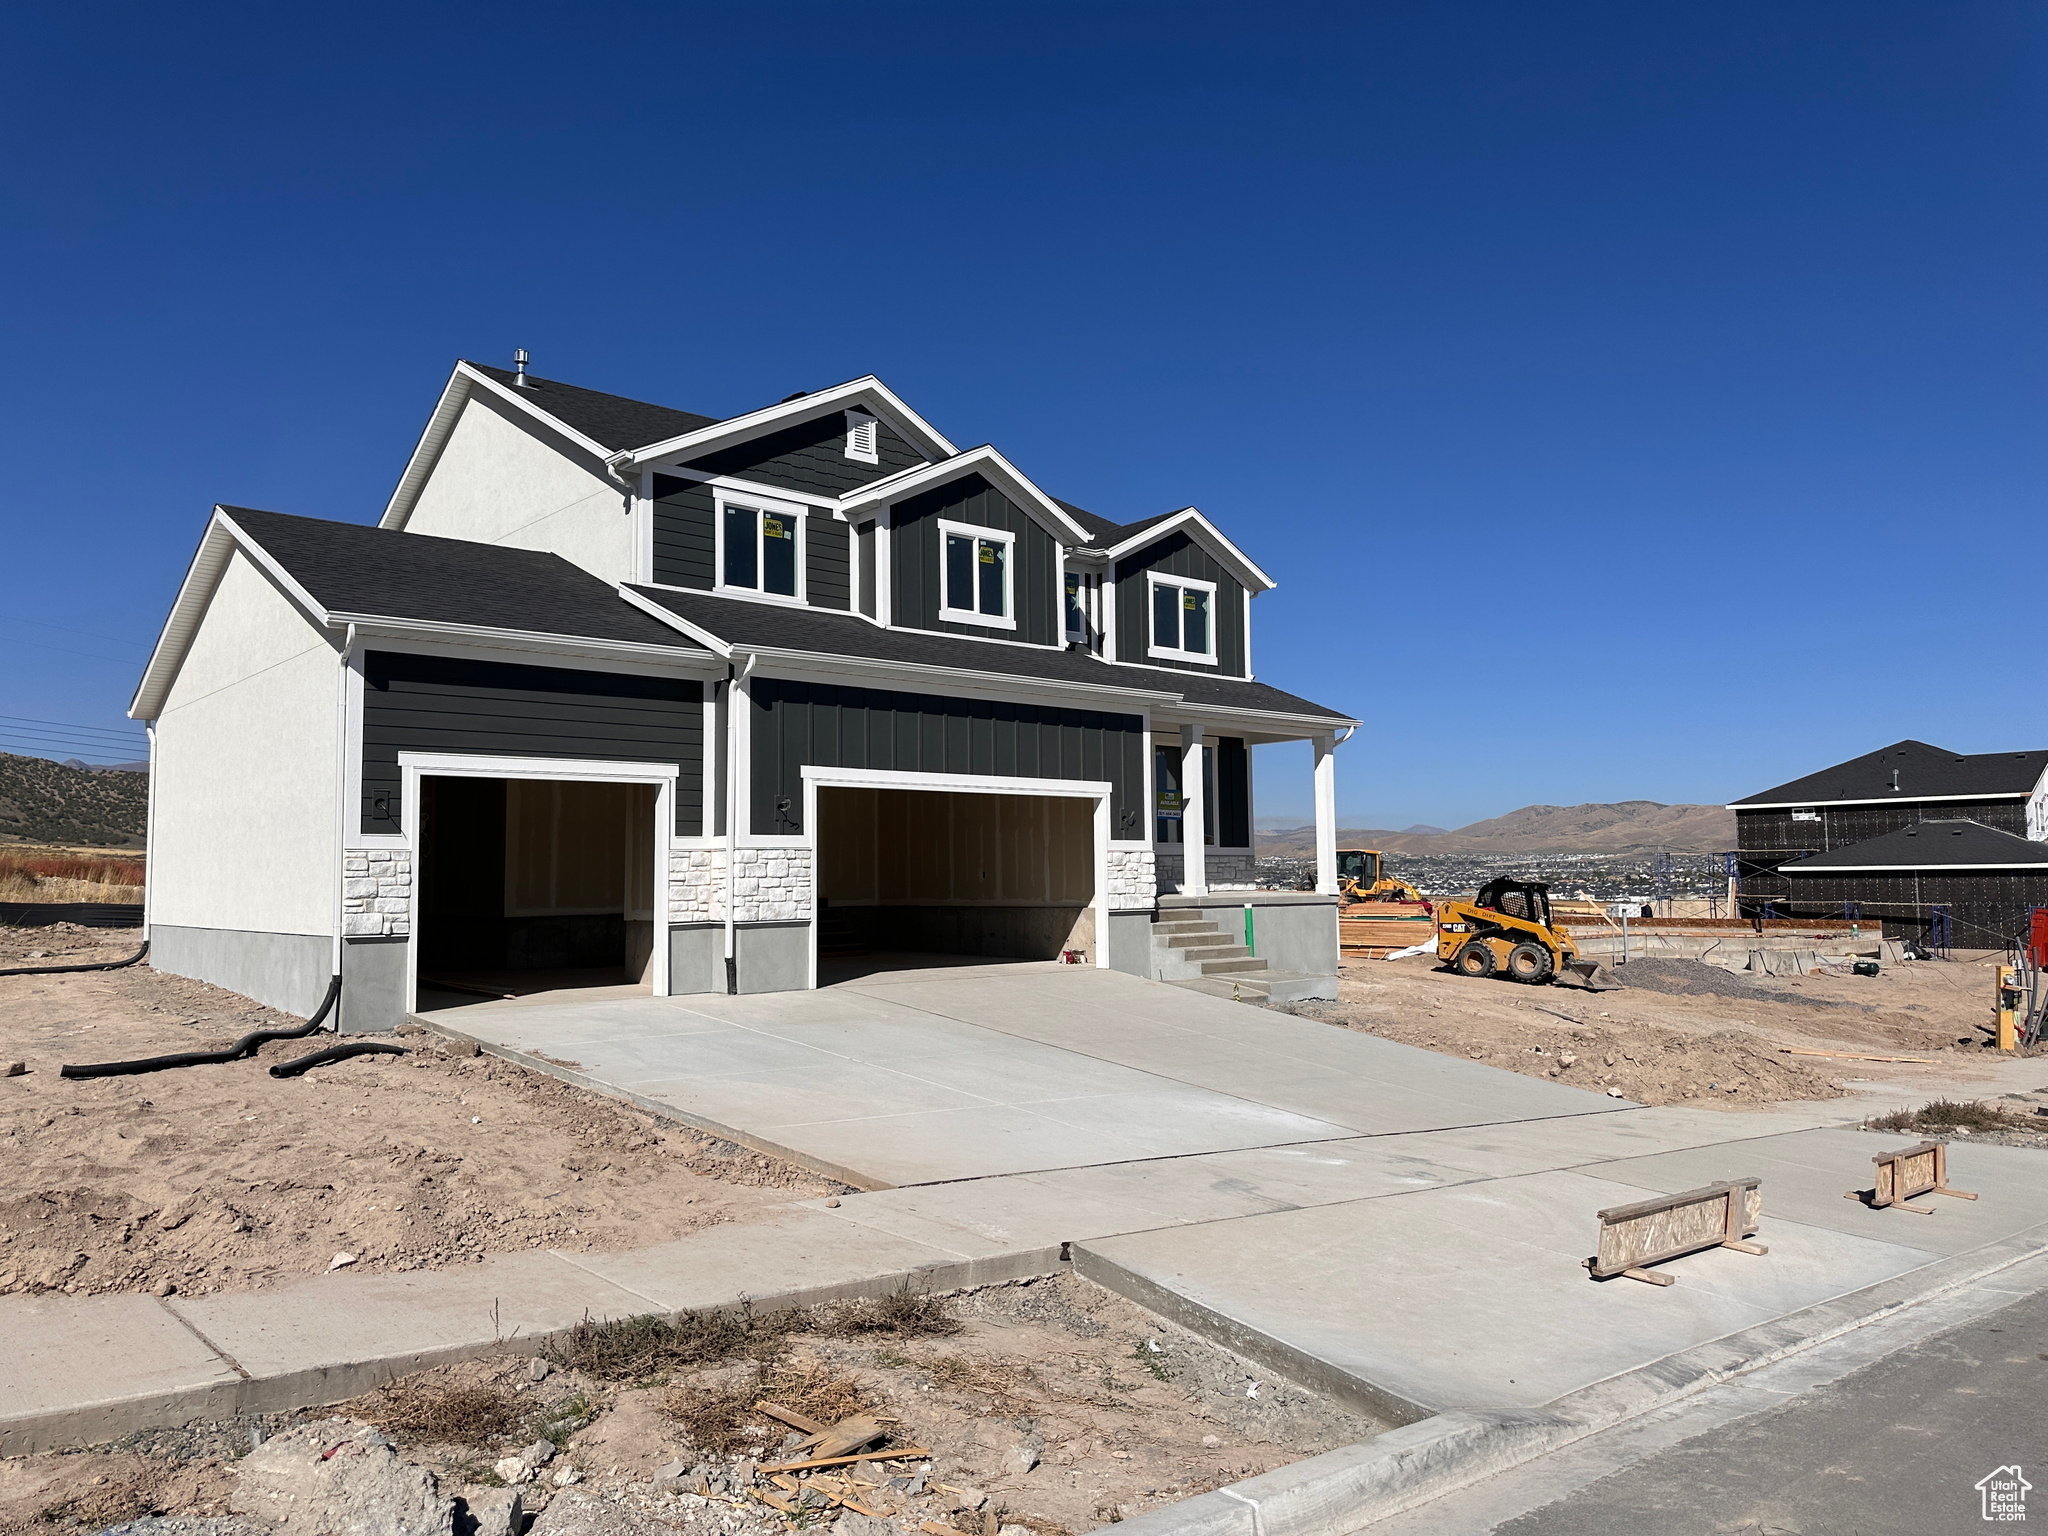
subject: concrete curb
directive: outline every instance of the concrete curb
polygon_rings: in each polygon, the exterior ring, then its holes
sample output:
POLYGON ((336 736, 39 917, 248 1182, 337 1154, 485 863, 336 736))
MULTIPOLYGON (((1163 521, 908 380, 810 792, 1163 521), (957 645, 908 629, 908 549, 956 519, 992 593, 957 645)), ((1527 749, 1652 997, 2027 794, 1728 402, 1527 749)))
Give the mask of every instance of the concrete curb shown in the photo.
MULTIPOLYGON (((177 1426, 194 1421, 325 1406, 356 1397, 399 1375, 496 1353, 530 1355, 574 1324, 503 1338, 486 1329, 438 1346, 313 1364, 264 1376, 254 1376, 167 1301, 140 1297, 160 1309, 219 1363, 208 1380, 126 1396, 97 1397, 55 1408, 0 1417, 0 1456, 14 1456, 103 1442, 145 1429, 177 1426)), ((937 1291, 992 1285, 1057 1273, 1064 1267, 1058 1245, 986 1257, 937 1262, 769 1293, 738 1295, 703 1310, 724 1311, 746 1306, 763 1313, 885 1295, 906 1285, 937 1291)), ((624 1315, 669 1314, 676 1310, 651 1302, 624 1315)), ((573 1264, 574 1256, 556 1255, 573 1264)))
MULTIPOLYGON (((1527 1413, 1448 1411, 1402 1426, 1378 1437, 1117 1523, 1115 1536, 1345 1536, 1526 1461, 1985 1278, 2048 1251, 2048 1224, 1734 1334, 1702 1344, 1567 1394, 1527 1413)), ((1075 1244, 1077 1272, 1099 1280, 1075 1244)))

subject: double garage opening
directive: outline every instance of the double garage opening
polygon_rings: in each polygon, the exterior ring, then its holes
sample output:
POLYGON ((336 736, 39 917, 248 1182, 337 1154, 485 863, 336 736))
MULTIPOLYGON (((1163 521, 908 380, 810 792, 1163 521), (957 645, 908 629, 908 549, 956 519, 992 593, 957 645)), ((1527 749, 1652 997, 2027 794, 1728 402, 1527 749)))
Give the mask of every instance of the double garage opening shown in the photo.
POLYGON ((657 967, 656 857, 659 790, 654 784, 551 779, 424 775, 419 779, 418 890, 416 913, 416 995, 422 1008, 568 989, 613 988, 652 991, 657 967))
POLYGON ((1009 792, 859 784, 813 783, 810 825, 815 829, 818 984, 891 967, 919 965, 931 956, 1048 961, 1072 951, 1098 964, 1098 919, 1105 812, 1102 798, 1047 790, 1009 792))

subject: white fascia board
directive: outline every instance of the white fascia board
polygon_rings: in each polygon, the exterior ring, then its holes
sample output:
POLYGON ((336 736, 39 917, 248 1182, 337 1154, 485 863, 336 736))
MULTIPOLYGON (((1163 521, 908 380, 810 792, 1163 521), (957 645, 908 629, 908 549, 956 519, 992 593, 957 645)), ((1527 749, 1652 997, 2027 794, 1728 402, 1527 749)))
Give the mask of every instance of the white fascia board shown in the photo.
POLYGON ((950 442, 872 374, 787 402, 782 402, 666 440, 610 456, 617 464, 654 465, 658 460, 679 455, 694 456, 718 448, 737 445, 789 425, 846 409, 850 405, 864 405, 923 451, 950 459, 957 451, 950 442))
MULTIPOLYGON (((1803 868, 1797 863, 1778 866, 1775 873, 1819 876, 1852 873, 1881 873, 1904 874, 1919 872, 1987 872, 2009 870, 2048 870, 2048 862, 2020 863, 1995 862, 1991 863, 1957 864, 1920 863, 1882 866, 1830 866, 1803 868)), ((1750 899, 1769 899, 1762 896, 1750 899)))
POLYGON ((280 565, 235 523, 226 510, 217 504, 127 710, 130 718, 153 719, 158 716, 232 554, 239 548, 314 624, 325 627, 331 623, 328 614, 280 565))
POLYGON ((1943 803, 1968 801, 2023 800, 2029 797, 2030 790, 2012 790, 2003 792, 1968 794, 1931 794, 1913 795, 1901 794, 1865 799, 1823 799, 1774 803, 1735 802, 1723 807, 1732 810, 1817 810, 1841 806, 1892 804, 1943 803))
POLYGON ((1199 723, 1204 724, 1234 724, 1269 732, 1282 730, 1303 732, 1303 736, 1289 736, 1284 739, 1304 739, 1308 736, 1324 734, 1343 727, 1357 728, 1362 722, 1346 718, 1305 715, 1200 704, 1181 698, 1170 711, 1158 712, 1155 717, 1159 724, 1199 723))
POLYGON ((1278 584, 1252 561, 1195 507, 1189 506, 1102 553, 1112 563, 1153 543, 1166 534, 1186 528, 1193 529, 1213 554, 1226 565, 1235 567, 1243 584, 1261 591, 1273 590, 1278 584))
POLYGON ((685 619, 666 608, 621 585, 617 594, 632 606, 703 645, 720 660, 730 660, 734 648, 715 634, 685 619))
POLYGON ((1087 531, 991 445, 982 445, 944 461, 910 470, 871 484, 841 499, 841 507, 850 514, 902 499, 906 495, 977 472, 1011 496, 1064 545, 1071 547, 1087 543, 1087 531))
POLYGON ((658 663, 670 669, 708 671, 711 658, 689 651, 636 642, 626 642, 493 627, 336 612, 328 620, 337 627, 354 623, 360 639, 463 641, 494 649, 512 649, 547 654, 658 663))
POLYGON ((1138 704, 1177 703, 1179 695, 939 666, 736 644, 732 651, 755 657, 769 675, 805 676, 822 673, 854 677, 892 687, 905 687, 917 682, 929 692, 935 684, 1009 698, 1041 696, 1066 702, 1085 700, 1101 708, 1104 700, 1113 700, 1128 710, 1138 704))

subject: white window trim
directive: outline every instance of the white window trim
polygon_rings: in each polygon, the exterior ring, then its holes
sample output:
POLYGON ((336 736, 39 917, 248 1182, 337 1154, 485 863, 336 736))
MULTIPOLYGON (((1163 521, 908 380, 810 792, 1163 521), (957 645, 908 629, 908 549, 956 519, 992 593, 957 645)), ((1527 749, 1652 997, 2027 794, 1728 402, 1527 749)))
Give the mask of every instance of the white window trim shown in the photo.
POLYGON ((879 463, 877 450, 879 426, 878 419, 865 411, 849 410, 845 412, 846 432, 844 454, 848 460, 874 465, 879 463), (863 452, 857 444, 857 430, 864 426, 868 428, 867 447, 863 452))
POLYGON ((1015 631, 1018 627, 1016 617, 1016 553, 1017 535, 1012 531, 936 518, 939 533, 937 554, 941 604, 939 616, 944 621, 1015 631), (975 610, 957 609, 948 605, 946 538, 952 534, 1008 544, 1004 562, 1005 598, 1006 615, 1001 617, 987 615, 975 610))
MULTIPOLYGON (((807 606, 808 509, 804 504, 720 488, 714 490, 714 591, 753 598, 760 601, 795 606, 807 606), (726 516, 728 504, 794 520, 797 529, 796 570, 796 592, 794 596, 768 592, 760 588, 728 585, 725 579, 726 516)), ((764 567, 762 537, 756 525, 756 571, 758 580, 764 567)))
MULTIPOLYGON (((1219 621, 1217 597, 1218 583, 1153 571, 1147 573, 1146 600, 1144 618, 1148 656, 1211 665, 1218 664, 1217 652, 1219 621), (1154 630, 1155 588, 1162 584, 1184 589, 1205 590, 1209 596, 1208 651, 1199 653, 1157 644, 1154 630)), ((1185 622, 1183 618, 1181 629, 1184 638, 1185 622)))

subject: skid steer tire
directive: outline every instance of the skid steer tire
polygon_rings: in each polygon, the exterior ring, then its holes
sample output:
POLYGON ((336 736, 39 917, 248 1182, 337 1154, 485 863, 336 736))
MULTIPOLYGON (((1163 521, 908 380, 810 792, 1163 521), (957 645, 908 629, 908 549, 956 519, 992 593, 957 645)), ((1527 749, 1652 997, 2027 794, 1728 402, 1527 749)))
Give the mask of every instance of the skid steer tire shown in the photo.
POLYGON ((1525 942, 1516 945, 1509 955, 1506 968, 1509 979, 1521 983, 1535 985, 1549 981, 1554 971, 1553 959, 1548 949, 1539 943, 1525 942))
POLYGON ((1461 975, 1477 978, 1485 978, 1494 975, 1496 963, 1492 948, 1480 940, 1469 940, 1458 952, 1453 961, 1453 968, 1461 975))

